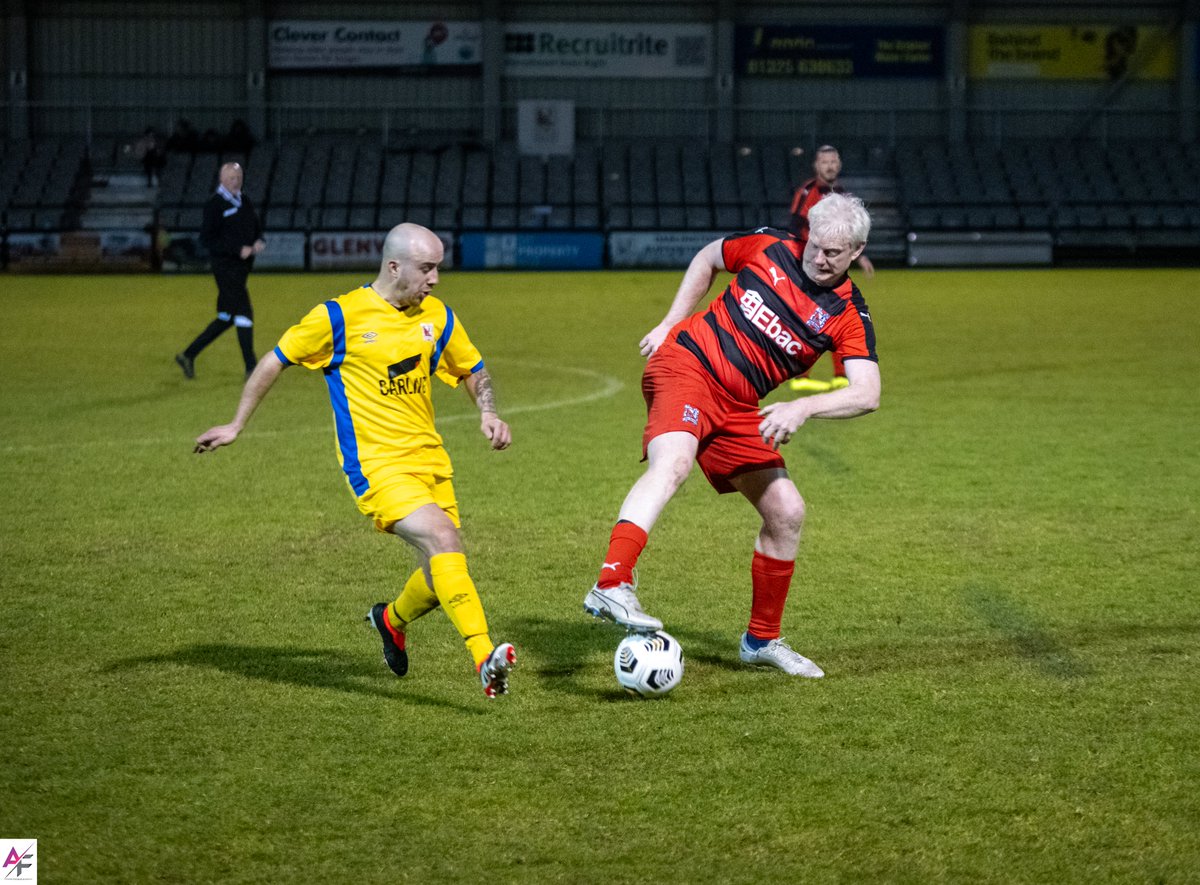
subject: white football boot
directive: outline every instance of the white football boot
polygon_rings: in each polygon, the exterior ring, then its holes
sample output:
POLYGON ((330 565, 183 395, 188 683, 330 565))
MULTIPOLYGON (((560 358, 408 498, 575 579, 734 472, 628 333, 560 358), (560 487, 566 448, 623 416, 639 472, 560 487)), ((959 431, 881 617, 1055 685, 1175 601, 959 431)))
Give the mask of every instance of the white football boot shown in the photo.
POLYGON ((615 587, 602 589, 595 585, 585 597, 583 604, 584 610, 595 617, 611 621, 633 632, 654 632, 662 629, 663 625, 661 621, 645 613, 635 594, 635 584, 622 583, 615 587))
POLYGON ((743 662, 760 666, 773 666, 791 675, 809 678, 820 678, 825 675, 823 670, 813 662, 793 650, 783 638, 770 640, 768 644, 758 649, 751 649, 746 642, 746 634, 743 634, 740 644, 740 657, 743 662))
POLYGON ((486 660, 482 662, 478 670, 485 696, 490 699, 507 694, 509 689, 508 684, 509 674, 516 662, 516 652, 511 643, 504 642, 495 648, 486 660))

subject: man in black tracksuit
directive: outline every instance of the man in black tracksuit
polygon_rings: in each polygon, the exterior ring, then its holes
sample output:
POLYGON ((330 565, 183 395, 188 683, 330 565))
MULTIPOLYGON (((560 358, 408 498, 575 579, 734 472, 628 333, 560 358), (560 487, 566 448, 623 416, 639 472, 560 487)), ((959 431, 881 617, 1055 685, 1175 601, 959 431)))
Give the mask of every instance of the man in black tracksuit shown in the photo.
POLYGON ((231 326, 236 328, 247 377, 254 368, 257 362, 253 344, 253 312, 247 287, 247 279, 256 255, 265 248, 260 221, 249 197, 242 192, 243 170, 237 162, 229 162, 220 167, 219 187, 205 205, 200 240, 211 256, 211 265, 218 289, 217 316, 175 360, 187 378, 194 378, 194 361, 202 350, 231 326))

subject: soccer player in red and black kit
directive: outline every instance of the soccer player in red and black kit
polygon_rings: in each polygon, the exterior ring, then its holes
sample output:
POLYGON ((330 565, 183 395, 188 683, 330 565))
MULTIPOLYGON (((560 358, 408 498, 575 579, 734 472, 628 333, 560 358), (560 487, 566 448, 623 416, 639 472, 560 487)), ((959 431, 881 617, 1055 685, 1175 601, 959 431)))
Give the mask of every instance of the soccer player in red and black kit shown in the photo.
MULTIPOLYGON (((817 149, 813 164, 814 177, 803 183, 794 193, 790 209, 789 231, 803 243, 807 242, 809 226, 808 215, 813 206, 830 193, 845 193, 839 181, 842 164, 839 151, 831 145, 826 144, 817 149)), ((835 352, 831 357, 833 364, 833 381, 829 382, 810 378, 807 373, 791 381, 791 389, 806 392, 823 392, 845 386, 847 382, 841 357, 835 352)), ((874 266, 864 253, 858 257, 858 264, 868 279, 874 275, 874 266)))
POLYGON ((809 418, 850 419, 878 409, 881 385, 869 308, 846 272, 864 250, 871 219, 859 198, 834 194, 812 207, 807 245, 782 231, 766 228, 713 241, 693 257, 665 319, 641 340, 641 353, 649 358, 641 384, 649 413, 642 444, 649 467, 624 499, 597 582, 585 598, 584 609, 634 631, 655 631, 663 624, 643 611, 635 593, 634 567, 661 512, 697 462, 718 493, 740 492, 763 517, 751 563, 752 602, 748 627, 740 642, 740 658, 750 664, 776 667, 794 676, 821 677, 824 672, 781 639, 782 614, 791 583, 805 509, 804 501, 789 476, 779 450, 809 418), (849 385, 844 388, 759 408, 759 400, 789 379, 803 373, 827 350, 843 356, 849 385), (724 292, 699 314, 691 314, 722 270, 736 274, 724 292))

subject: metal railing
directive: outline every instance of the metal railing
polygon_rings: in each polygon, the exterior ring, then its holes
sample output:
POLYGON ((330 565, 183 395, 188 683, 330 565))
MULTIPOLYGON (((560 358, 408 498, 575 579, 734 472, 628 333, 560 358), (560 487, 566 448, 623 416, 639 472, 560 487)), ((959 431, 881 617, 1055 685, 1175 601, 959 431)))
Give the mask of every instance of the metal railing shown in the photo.
MULTIPOLYGON (((952 131, 951 115, 961 113, 966 137, 1001 143, 1007 140, 1084 138, 1105 144, 1110 140, 1134 139, 1152 131, 1158 140, 1180 139, 1185 129, 1180 111, 1171 108, 1013 107, 973 105, 956 112, 946 107, 910 106, 808 107, 792 110, 774 105, 735 105, 728 109, 710 105, 664 107, 607 104, 575 106, 576 139, 589 140, 677 137, 711 142, 722 132, 736 133, 735 138, 793 140, 806 148, 819 141, 889 145, 920 139, 946 139, 952 131)), ((27 118, 31 137, 134 138, 151 124, 166 135, 179 119, 186 119, 201 133, 211 129, 219 135, 227 131, 233 119, 262 120, 258 138, 278 142, 303 133, 345 133, 379 140, 380 144, 489 140, 484 121, 490 117, 483 105, 355 106, 325 103, 269 103, 260 108, 231 104, 131 106, 115 102, 33 102, 0 106, 6 119, 27 118)), ((498 139, 513 140, 517 137, 517 106, 508 102, 498 109, 498 139)))

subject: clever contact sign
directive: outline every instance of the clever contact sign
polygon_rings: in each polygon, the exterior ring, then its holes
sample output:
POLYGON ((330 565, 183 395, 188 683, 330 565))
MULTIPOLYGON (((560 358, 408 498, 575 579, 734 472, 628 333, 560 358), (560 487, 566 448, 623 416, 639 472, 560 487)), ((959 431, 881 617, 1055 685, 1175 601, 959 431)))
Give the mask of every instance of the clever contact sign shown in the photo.
POLYGON ((273 69, 391 68, 402 67, 477 67, 481 65, 482 49, 482 26, 480 22, 430 21, 337 21, 275 20, 268 23, 268 64, 273 69))

